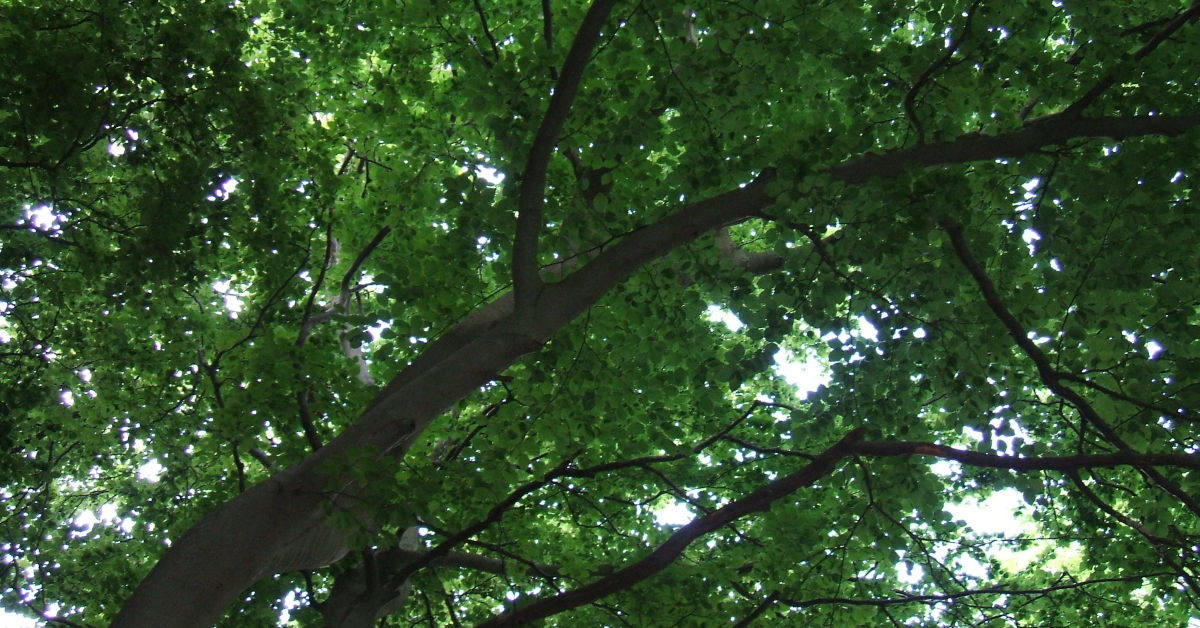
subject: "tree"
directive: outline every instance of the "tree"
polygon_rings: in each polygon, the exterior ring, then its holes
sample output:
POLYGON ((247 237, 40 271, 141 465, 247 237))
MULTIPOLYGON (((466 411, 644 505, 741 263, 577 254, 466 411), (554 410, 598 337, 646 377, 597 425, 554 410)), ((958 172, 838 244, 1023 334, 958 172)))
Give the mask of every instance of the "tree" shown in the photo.
POLYGON ((2 28, 0 328, 4 604, 61 625, 163 626, 269 625, 285 610, 298 625, 515 625, 545 618, 554 625, 743 625, 760 618, 791 625, 1081 625, 1088 622, 1182 626, 1198 610, 1200 290, 1194 279, 1200 212, 1192 196, 1200 148, 1198 2, 795 2, 394 3, 28 2, 6 7, 2 28), (944 508, 1016 491, 1023 499, 1009 534, 974 531, 944 508), (822 371, 811 395, 785 376, 789 362, 822 371), (692 514, 686 525, 660 517, 683 506, 692 514))

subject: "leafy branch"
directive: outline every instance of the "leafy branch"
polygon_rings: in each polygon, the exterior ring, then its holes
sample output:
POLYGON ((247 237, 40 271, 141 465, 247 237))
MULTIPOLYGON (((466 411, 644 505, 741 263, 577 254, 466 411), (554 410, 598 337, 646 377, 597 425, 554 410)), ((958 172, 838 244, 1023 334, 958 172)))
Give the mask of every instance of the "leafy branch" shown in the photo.
POLYGON ((977 11, 983 0, 975 0, 967 10, 961 35, 953 39, 952 43, 938 59, 928 67, 912 85, 906 94, 904 100, 904 107, 909 120, 915 131, 917 144, 925 144, 925 128, 916 111, 916 99, 922 88, 930 82, 935 73, 944 68, 950 66, 953 55, 957 53, 963 42, 967 40, 971 33, 971 25, 977 11))
POLYGON ((766 510, 774 502, 806 486, 810 486, 833 470, 838 460, 845 457, 861 434, 861 430, 854 430, 801 469, 763 486, 749 494, 689 523, 681 528, 643 559, 589 584, 548 598, 543 598, 495 617, 481 626, 510 626, 521 625, 589 603, 630 587, 658 573, 674 562, 694 540, 753 512, 766 510))
MULTIPOLYGON (((986 303, 1008 332, 1014 342, 1036 367, 1040 380, 1056 395, 1071 405, 1087 423, 1097 429, 1107 442, 1122 451, 1117 453, 1128 453, 1130 447, 1082 395, 1062 383, 1062 379, 1046 355, 1028 335, 1026 331, 1004 304, 995 286, 980 263, 974 258, 965 239, 961 225, 951 219, 944 219, 939 222, 949 236, 952 246, 963 265, 975 281, 986 303)), ((1156 484, 1177 498, 1196 514, 1200 515, 1200 504, 1176 484, 1151 467, 1156 463, 1146 462, 1138 465, 1140 470, 1156 484)))
MULTIPOLYGON (((1193 1, 1188 9, 1179 13, 1175 18, 1171 20, 1143 46, 1133 53, 1131 58, 1132 62, 1140 61, 1156 49, 1160 44, 1185 25, 1200 18, 1200 1, 1193 1)), ((1114 72, 1106 75, 1099 81, 1086 93, 1061 113, 1067 116, 1077 117, 1114 84, 1118 78, 1118 74, 1114 72)))
MULTIPOLYGON (((1043 587, 1017 588, 1001 585, 943 594, 915 594, 905 593, 895 598, 863 599, 832 597, 815 598, 804 600, 798 600, 774 594, 773 599, 794 608, 802 608, 821 605, 874 606, 886 606, 917 603, 924 604, 935 604, 981 595, 1042 596, 1054 592, 1077 589, 1107 583, 1139 581, 1149 578, 1175 577, 1175 574, 1168 572, 1153 572, 1135 575, 1072 581, 1043 587)), ((1064 574, 1059 581, 1070 578, 1064 574)))
POLYGON ((681 528, 644 558, 580 588, 535 601, 497 616, 481 625, 488 626, 521 625, 565 611, 629 588, 661 571, 674 562, 690 544, 702 536, 754 512, 765 510, 774 502, 812 484, 832 471, 840 459, 855 456, 889 457, 921 455, 953 460, 970 466, 1006 469, 1018 472, 1045 471, 1075 472, 1080 469, 1125 466, 1147 467, 1153 465, 1200 469, 1200 456, 1123 451, 1103 454, 1022 458, 962 450, 927 442, 860 441, 861 429, 848 433, 842 440, 813 458, 812 462, 795 472, 766 484, 748 495, 696 519, 681 528))
POLYGON ((1017 472, 1050 471, 1069 472, 1087 468, 1107 468, 1123 466, 1145 467, 1162 466, 1189 469, 1200 469, 1200 455, 1168 453, 1145 453, 1126 449, 1109 453, 1035 457, 1016 457, 970 451, 927 442, 881 441, 862 441, 854 444, 851 448, 853 454, 881 457, 910 456, 931 456, 977 467, 1004 469, 1017 472))

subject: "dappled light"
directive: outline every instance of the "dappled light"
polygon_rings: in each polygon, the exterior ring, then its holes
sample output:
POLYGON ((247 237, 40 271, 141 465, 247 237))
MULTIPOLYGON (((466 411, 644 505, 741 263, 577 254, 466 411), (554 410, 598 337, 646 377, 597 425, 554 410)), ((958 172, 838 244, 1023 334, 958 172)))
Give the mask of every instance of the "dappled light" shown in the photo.
POLYGON ((1200 211, 1193 196, 1200 153, 1200 2, 618 2, 120 2, 28 1, 0 9, 0 443, 0 626, 230 627, 253 626, 1200 626, 1200 281, 1200 211))

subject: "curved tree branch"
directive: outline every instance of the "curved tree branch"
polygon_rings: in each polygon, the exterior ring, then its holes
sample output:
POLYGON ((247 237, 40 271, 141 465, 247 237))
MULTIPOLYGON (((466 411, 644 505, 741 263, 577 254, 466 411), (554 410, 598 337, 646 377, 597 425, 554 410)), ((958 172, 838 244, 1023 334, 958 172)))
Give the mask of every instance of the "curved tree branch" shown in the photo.
POLYGON ((845 457, 861 434, 861 430, 854 430, 811 462, 799 470, 769 483, 746 496, 691 522, 680 529, 646 557, 639 561, 585 586, 548 598, 542 599, 500 615, 481 626, 509 626, 522 625, 594 601, 611 594, 628 588, 666 568, 696 539, 753 512, 766 510, 776 501, 819 480, 834 469, 838 460, 845 457))
MULTIPOLYGON (((631 587, 664 569, 675 561, 689 545, 700 537, 751 513, 768 509, 773 502, 815 482, 832 471, 840 459, 852 456, 873 456, 884 457, 921 455, 953 460, 972 466, 1007 469, 1019 472, 1051 470, 1071 473, 1080 469, 1125 466, 1172 466, 1200 470, 1200 456, 1123 451, 1107 454, 1021 458, 961 450, 926 442, 860 441, 861 428, 852 432, 800 470, 769 483, 746 496, 695 520, 680 529, 643 559, 585 586, 535 601, 497 616, 481 626, 500 626, 521 625, 586 604, 631 587)), ((834 603, 814 600, 802 604, 834 603)))
MULTIPOLYGON (((560 282, 548 286, 536 303, 532 338, 526 323, 519 330, 513 323, 513 297, 511 292, 476 311, 436 340, 382 390, 354 424, 320 450, 209 512, 169 549, 125 603, 113 626, 209 626, 247 586, 273 573, 326 565, 346 554, 346 538, 327 526, 330 480, 322 466, 354 447, 373 447, 382 454, 402 455, 440 413, 491 380, 522 356, 538 349, 542 342, 587 309, 637 268, 718 227, 758 215, 775 201, 767 186, 777 177, 769 168, 743 187, 693 203, 625 237, 560 282), (182 600, 176 593, 180 582, 186 582, 193 594, 182 600)), ((968 135, 955 140, 850 160, 824 171, 831 179, 853 186, 877 177, 896 177, 908 168, 1016 157, 1075 138, 1104 137, 1123 139, 1140 135, 1177 135, 1200 124, 1200 116, 1163 116, 1120 118, 1068 119, 1052 116, 1000 136, 968 135)), ((350 499, 358 489, 346 481, 339 492, 350 499)))
POLYGON ((489 42, 493 56, 497 62, 500 58, 500 51, 496 40, 489 27, 485 12, 479 0, 473 0, 474 7, 479 18, 482 29, 489 42))

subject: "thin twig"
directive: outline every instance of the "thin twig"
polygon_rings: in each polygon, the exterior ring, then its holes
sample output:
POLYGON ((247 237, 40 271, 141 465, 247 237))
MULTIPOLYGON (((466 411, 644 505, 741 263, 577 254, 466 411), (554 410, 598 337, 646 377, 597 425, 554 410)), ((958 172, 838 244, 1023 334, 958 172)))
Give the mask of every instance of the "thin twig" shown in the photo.
POLYGON ((916 98, 921 89, 930 81, 935 73, 948 65, 952 57, 970 34, 970 28, 976 11, 983 0, 975 0, 967 11, 961 35, 955 39, 942 56, 932 63, 912 85, 906 94, 904 101, 904 107, 910 122, 913 126, 917 137, 917 144, 925 144, 925 129, 916 111, 916 98))

